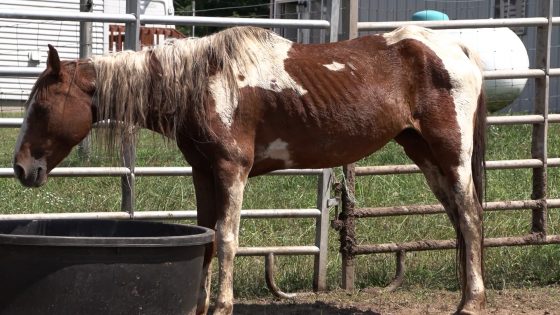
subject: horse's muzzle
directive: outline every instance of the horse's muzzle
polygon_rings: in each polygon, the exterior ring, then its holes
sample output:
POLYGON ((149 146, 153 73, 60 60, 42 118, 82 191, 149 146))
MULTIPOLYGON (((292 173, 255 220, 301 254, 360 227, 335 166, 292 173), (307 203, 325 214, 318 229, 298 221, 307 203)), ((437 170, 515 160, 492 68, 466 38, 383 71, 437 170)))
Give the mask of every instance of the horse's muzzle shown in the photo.
POLYGON ((22 163, 15 160, 13 166, 15 176, 21 183, 23 185, 27 187, 39 187, 46 183, 47 179, 47 169, 45 163, 39 160, 32 159, 34 160, 29 163, 22 163))

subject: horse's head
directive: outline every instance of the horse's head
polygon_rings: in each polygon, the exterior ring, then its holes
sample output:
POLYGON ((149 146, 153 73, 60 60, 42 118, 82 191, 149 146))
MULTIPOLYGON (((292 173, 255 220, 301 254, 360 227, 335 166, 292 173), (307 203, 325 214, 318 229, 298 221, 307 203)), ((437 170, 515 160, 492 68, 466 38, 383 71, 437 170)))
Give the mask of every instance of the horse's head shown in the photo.
POLYGON ((91 129, 93 116, 92 99, 95 88, 95 70, 90 63, 83 61, 60 61, 57 51, 50 44, 46 70, 41 74, 34 86, 26 105, 26 114, 15 148, 13 165, 15 174, 22 184, 29 187, 39 187, 47 181, 47 174, 69 154, 72 148, 85 138, 91 129))

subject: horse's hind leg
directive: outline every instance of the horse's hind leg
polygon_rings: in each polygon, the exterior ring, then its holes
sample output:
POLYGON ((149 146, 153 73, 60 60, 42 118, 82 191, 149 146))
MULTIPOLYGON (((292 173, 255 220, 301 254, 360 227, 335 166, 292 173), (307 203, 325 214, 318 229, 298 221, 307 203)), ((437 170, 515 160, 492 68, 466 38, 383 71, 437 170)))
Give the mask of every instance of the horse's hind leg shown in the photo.
POLYGON ((479 202, 475 191, 472 178, 470 160, 467 163, 463 163, 456 168, 459 177, 455 184, 450 186, 448 193, 449 199, 453 200, 458 224, 457 240, 459 257, 459 272, 461 277, 462 291, 462 299, 458 309, 458 314, 476 314, 485 306, 485 295, 483 277, 483 228, 482 207, 479 202))
POLYGON ((447 191, 448 191, 448 185, 440 169, 436 160, 427 143, 417 131, 413 129, 404 129, 395 139, 403 148, 408 157, 420 168, 424 175, 430 188, 436 197, 443 205, 455 229, 457 220, 455 214, 456 211, 450 211, 454 204, 449 198, 447 191))
POLYGON ((482 209, 477 200, 472 178, 471 159, 465 152, 470 152, 468 145, 457 146, 453 139, 446 141, 446 130, 431 130, 421 135, 417 130, 407 129, 397 136, 396 141, 403 146, 408 156, 420 167, 426 178, 430 187, 436 196, 444 206, 457 234, 459 255, 459 270, 462 292, 462 298, 458 310, 458 314, 476 314, 484 307, 485 297, 482 270, 482 209))

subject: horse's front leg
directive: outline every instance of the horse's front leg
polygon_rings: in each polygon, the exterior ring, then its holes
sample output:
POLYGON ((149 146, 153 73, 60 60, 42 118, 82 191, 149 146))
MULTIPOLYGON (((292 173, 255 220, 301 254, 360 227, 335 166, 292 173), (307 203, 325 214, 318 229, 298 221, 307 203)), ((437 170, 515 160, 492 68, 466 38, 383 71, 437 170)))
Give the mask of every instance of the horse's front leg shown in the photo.
POLYGON ((240 214, 242 204, 244 188, 247 181, 248 170, 237 163, 230 161, 221 161, 215 169, 216 199, 217 212, 216 241, 219 263, 219 291, 217 301, 216 301, 214 314, 231 314, 233 310, 233 268, 235 255, 238 247, 238 241, 240 214))
MULTIPOLYGON (((213 229, 216 229, 216 208, 215 191, 214 176, 211 170, 204 170, 200 168, 193 168, 193 181, 195 189, 197 208, 197 221, 198 225, 213 229)), ((200 285, 196 313, 198 315, 207 314, 209 305, 210 290, 211 282, 211 262, 216 250, 216 241, 206 246, 200 285)))

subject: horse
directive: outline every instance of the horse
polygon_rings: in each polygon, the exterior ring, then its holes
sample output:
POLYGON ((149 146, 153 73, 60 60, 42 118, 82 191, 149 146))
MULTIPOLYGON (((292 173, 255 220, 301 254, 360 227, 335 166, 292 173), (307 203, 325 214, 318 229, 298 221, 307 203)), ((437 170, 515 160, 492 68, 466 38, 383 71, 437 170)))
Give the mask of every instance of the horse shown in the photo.
POLYGON ((85 59, 61 61, 55 48, 49 45, 46 70, 38 77, 26 105, 26 114, 15 148, 13 166, 15 175, 24 186, 37 187, 45 184, 49 173, 90 131, 97 121, 116 121, 100 139, 105 139, 108 147, 116 146, 124 136, 119 130, 137 127, 150 129, 174 141, 193 170, 198 224, 216 230, 215 241, 206 248, 196 314, 208 313, 210 289, 210 261, 217 254, 219 284, 214 314, 231 314, 233 310, 233 262, 238 246, 240 213, 245 185, 250 177, 285 168, 329 168, 351 163, 371 154, 393 139, 403 147, 405 152, 421 169, 432 191, 443 205, 456 232, 457 242, 457 265, 462 297, 457 309, 459 314, 477 314, 484 309, 482 201, 486 110, 482 87, 483 77, 477 52, 439 32, 409 25, 387 33, 333 43, 305 45, 291 42, 268 30, 251 27, 234 27, 203 38, 176 40, 138 52, 126 51, 85 59))

